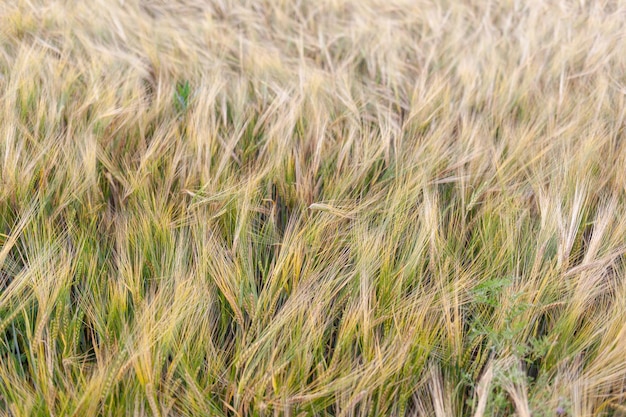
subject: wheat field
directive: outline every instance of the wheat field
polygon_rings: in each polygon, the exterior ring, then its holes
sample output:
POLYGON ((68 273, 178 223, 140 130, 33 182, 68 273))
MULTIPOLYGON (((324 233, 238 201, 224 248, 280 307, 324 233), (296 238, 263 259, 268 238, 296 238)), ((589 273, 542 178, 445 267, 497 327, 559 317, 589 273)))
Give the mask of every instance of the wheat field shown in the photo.
POLYGON ((626 406, 626 1, 508 0, 5 0, 0 6, 0 416, 537 416, 624 416, 626 406))

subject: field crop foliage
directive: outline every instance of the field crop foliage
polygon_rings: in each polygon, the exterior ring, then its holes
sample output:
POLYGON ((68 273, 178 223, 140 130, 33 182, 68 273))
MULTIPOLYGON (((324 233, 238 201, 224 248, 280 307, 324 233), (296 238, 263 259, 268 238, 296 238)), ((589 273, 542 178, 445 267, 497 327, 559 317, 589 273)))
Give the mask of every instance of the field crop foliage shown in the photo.
POLYGON ((537 416, 624 416, 626 406, 626 2, 602 0, 5 0, 0 3, 0 416, 537 416))

